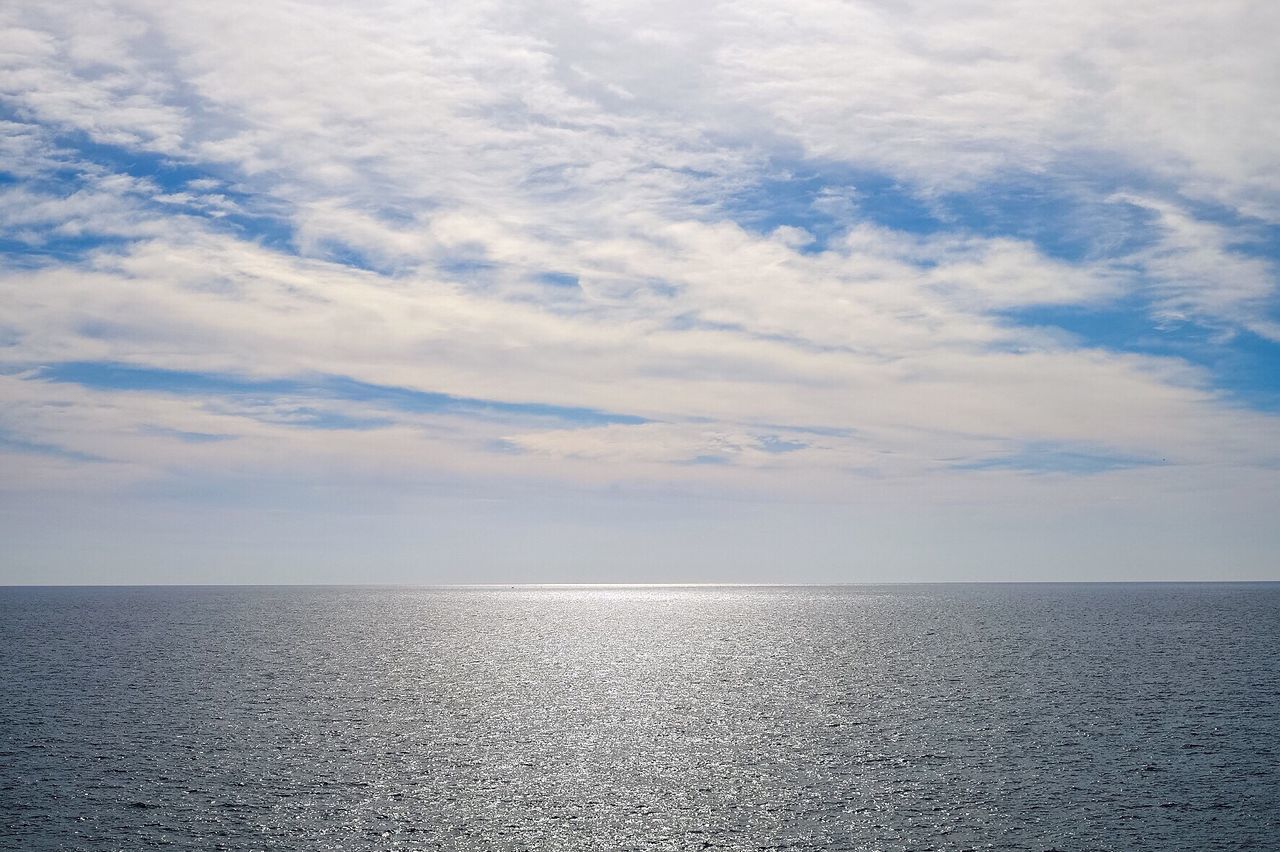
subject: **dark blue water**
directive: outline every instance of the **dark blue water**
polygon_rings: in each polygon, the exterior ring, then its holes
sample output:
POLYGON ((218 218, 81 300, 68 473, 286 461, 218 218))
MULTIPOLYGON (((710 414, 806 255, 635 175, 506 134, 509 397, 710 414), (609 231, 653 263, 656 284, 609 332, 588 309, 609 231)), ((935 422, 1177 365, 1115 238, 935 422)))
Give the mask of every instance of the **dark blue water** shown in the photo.
POLYGON ((1280 585, 1259 585, 372 589, 279 588, 0 589, 0 848, 17 850, 278 849, 626 850, 630 849, 1035 850, 1280 850, 1280 585))

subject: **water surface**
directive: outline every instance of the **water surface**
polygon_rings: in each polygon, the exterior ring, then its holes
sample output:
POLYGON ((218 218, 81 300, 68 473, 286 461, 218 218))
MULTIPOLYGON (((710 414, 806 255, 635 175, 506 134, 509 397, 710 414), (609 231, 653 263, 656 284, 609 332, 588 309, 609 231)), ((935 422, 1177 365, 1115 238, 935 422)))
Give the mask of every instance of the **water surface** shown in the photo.
POLYGON ((1231 850, 1280 848, 1280 584, 761 587, 267 588, 6 588, 0 599, 0 848, 114 850, 166 848, 307 850, 412 849, 508 850, 772 849, 1231 850))

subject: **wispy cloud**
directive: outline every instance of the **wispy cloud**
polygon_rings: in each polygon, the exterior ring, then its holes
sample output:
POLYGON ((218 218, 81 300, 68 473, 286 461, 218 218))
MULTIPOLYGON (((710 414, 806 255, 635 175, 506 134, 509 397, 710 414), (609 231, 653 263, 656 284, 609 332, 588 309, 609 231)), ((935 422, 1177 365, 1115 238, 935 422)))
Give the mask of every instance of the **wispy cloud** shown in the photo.
POLYGON ((1265 482, 1276 467, 1280 348, 1280 117, 1274 48, 1280 13, 1266 4, 971 4, 945 7, 841 2, 699 4, 319 4, 306 11, 274 2, 178 3, 120 0, 88 7, 13 2, 0 11, 0 382, 9 492, 124 490, 268 472, 300 495, 313 482, 379 482, 393 492, 439 476, 483 489, 520 483, 799 502, 860 500, 870 487, 915 503, 999 505, 1053 482, 1062 501, 1135 492, 1155 513, 1169 494, 1217 493, 1224 478, 1265 482))

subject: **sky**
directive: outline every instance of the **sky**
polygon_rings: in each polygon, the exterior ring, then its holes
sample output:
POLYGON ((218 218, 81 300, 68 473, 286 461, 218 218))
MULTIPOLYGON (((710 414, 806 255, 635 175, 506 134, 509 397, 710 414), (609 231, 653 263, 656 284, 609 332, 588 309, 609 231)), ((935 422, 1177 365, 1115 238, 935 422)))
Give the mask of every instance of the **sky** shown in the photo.
POLYGON ((133 0, 75 3, 11 1, 0 6, 0 583, 868 582, 962 580, 1280 580, 1280 4, 1264 1, 1015 2, 333 2, 133 0))

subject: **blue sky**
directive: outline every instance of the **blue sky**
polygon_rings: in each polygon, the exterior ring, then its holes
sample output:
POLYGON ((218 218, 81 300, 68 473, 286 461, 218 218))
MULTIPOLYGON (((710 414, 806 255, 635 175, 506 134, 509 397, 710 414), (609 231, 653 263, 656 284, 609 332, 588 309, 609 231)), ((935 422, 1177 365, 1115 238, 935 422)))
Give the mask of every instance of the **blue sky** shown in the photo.
POLYGON ((613 6, 504 2, 462 10, 393 2, 298 9, 275 3, 178 4, 120 0, 81 10, 20 1, 0 11, 0 530, 8 545, 0 582, 190 582, 823 581, 974 579, 1277 579, 1280 442, 1280 169, 1276 151, 1279 13, 1268 4, 1078 4, 1055 10, 991 3, 952 8, 854 3, 613 6))

